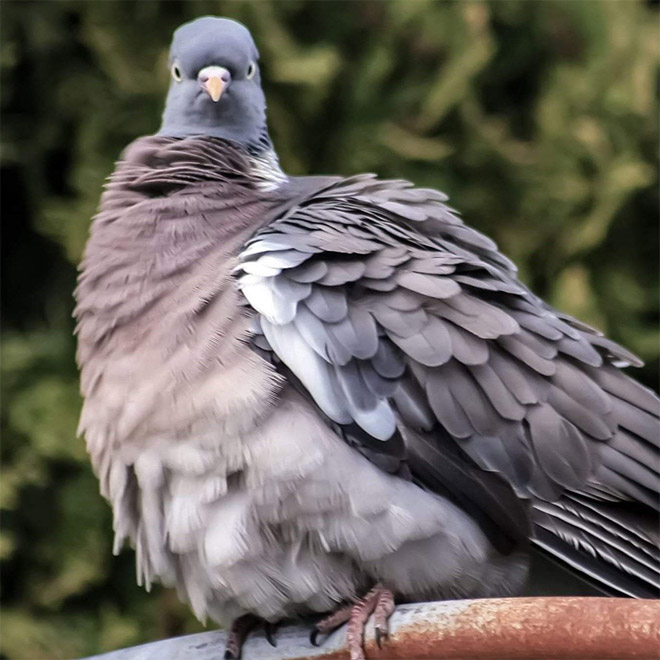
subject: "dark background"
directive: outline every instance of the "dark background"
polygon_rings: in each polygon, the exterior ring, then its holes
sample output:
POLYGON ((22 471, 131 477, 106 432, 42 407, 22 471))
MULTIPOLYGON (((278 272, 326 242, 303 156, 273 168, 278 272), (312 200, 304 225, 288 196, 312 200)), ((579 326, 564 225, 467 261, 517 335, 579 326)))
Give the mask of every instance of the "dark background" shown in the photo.
POLYGON ((136 136, 156 131, 169 75, 166 62, 170 33, 182 22, 208 13, 238 18, 252 30, 261 52, 272 134, 285 169, 292 173, 354 173, 367 170, 444 190, 469 223, 492 236, 519 265, 522 279, 554 305, 596 326, 640 355, 648 365, 634 374, 653 388, 658 381, 658 142, 657 71, 659 35, 657 5, 635 0, 500 0, 492 2, 358 2, 64 1, 2 1, 2 16, 2 479, 0 483, 2 582, 2 652, 5 658, 71 658, 199 629, 173 593, 158 589, 149 596, 135 585, 132 551, 111 557, 111 519, 88 465, 83 441, 75 437, 79 402, 71 316, 76 269, 103 183, 121 149, 136 136))

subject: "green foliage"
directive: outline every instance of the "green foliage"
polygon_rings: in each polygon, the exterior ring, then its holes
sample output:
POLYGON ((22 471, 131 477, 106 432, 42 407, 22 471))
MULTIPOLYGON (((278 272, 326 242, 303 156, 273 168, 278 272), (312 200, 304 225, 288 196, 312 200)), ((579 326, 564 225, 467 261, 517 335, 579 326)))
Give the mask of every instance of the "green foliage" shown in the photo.
POLYGON ((556 306, 598 327, 639 354, 649 365, 635 374, 651 386, 657 382, 658 335, 657 218, 657 8, 639 1, 478 1, 304 2, 299 0, 244 2, 189 1, 89 2, 70 0, 2 2, 3 206, 2 480, 0 486, 3 527, 0 544, 4 583, 2 652, 6 658, 69 658, 199 629, 169 590, 147 595, 135 585, 132 552, 111 557, 111 518, 87 462, 83 441, 75 433, 79 404, 71 315, 75 271, 103 182, 121 149, 136 136, 156 130, 168 77, 166 58, 170 33, 182 22, 207 13, 236 17, 252 29, 261 51, 272 133, 285 169, 293 173, 372 171, 447 191, 468 222, 491 235, 518 264, 524 281, 556 306))

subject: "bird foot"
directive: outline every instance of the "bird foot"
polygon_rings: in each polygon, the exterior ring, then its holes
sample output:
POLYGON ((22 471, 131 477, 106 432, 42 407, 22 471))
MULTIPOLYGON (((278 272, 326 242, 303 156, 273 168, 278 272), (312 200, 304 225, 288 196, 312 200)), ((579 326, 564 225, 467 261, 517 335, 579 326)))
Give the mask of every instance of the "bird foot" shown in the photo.
POLYGON ((316 623, 314 628, 310 636, 310 641, 313 646, 320 646, 317 640, 320 634, 327 635, 329 634, 349 620, 354 604, 350 604, 340 608, 333 613, 325 617, 316 623))
POLYGON ((374 613, 375 637, 378 647, 382 648, 382 642, 388 638, 389 634, 388 620, 394 609, 394 597, 392 591, 381 585, 377 585, 356 603, 345 606, 318 622, 311 634, 310 641, 313 645, 318 646, 317 639, 320 634, 328 634, 344 623, 348 622, 347 631, 347 643, 351 660, 365 660, 364 649, 364 632, 366 623, 370 615, 374 613))
POLYGON ((224 660, 240 660, 243 645, 249 633, 262 621, 266 638, 271 646, 276 647, 277 645, 273 635, 277 630, 278 624, 263 620, 251 614, 246 614, 234 620, 228 634, 224 657, 224 660))

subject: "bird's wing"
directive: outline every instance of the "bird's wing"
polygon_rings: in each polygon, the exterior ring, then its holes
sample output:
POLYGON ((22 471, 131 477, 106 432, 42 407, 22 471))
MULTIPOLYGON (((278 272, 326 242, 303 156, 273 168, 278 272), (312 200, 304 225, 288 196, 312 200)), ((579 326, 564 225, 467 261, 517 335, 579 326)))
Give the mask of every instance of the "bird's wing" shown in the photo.
POLYGON ((489 239, 464 225, 437 191, 412 188, 406 181, 380 181, 368 175, 346 179, 327 187, 257 233, 242 252, 237 277, 247 302, 256 312, 255 342, 308 393, 325 416, 352 445, 384 469, 401 474, 409 470, 412 477, 434 491, 453 491, 515 537, 517 521, 507 519, 508 503, 492 504, 500 484, 490 477, 501 474, 519 496, 534 500, 538 544, 576 565, 581 554, 657 589, 660 584, 659 552, 636 546, 618 520, 603 520, 607 503, 624 501, 657 511, 660 486, 659 402, 652 392, 626 377, 618 367, 640 361, 597 331, 551 309, 517 280, 514 266, 489 239))

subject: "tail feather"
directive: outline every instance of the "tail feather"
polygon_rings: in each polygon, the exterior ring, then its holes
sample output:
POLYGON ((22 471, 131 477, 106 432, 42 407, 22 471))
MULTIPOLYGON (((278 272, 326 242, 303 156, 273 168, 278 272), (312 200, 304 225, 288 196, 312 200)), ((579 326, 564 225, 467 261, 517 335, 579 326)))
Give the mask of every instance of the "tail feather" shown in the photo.
POLYGON ((611 503, 599 501, 584 495, 571 494, 554 503, 539 501, 535 503, 535 543, 568 564, 608 587, 615 593, 641 598, 660 598, 660 548, 657 542, 657 515, 651 510, 634 503, 611 503))
POLYGON ((618 497, 618 500, 640 502, 657 511, 658 495, 633 480, 606 466, 602 466, 597 474, 606 482, 608 492, 618 497))
POLYGON ((612 367, 587 368, 591 377, 610 395, 612 410, 618 427, 613 437, 602 445, 599 453, 600 465, 591 479, 580 492, 567 492, 558 501, 550 502, 538 500, 534 502, 535 544, 552 555, 620 595, 650 598, 660 598, 660 420, 660 401, 655 394, 612 367))
POLYGON ((658 555, 660 546, 660 525, 653 529, 648 524, 648 512, 630 511, 623 513, 619 510, 621 506, 615 507, 602 502, 594 501, 588 497, 572 494, 567 497, 582 506, 582 515, 587 519, 606 528, 613 534, 620 537, 623 542, 627 542, 654 557, 658 555))
POLYGON ((617 570, 615 566, 603 561, 600 557, 590 556, 575 546, 562 540, 556 532, 541 528, 536 529, 535 543, 552 556, 558 559, 581 575, 589 578, 595 583, 604 587, 609 595, 654 599, 660 596, 658 588, 644 581, 617 570))

